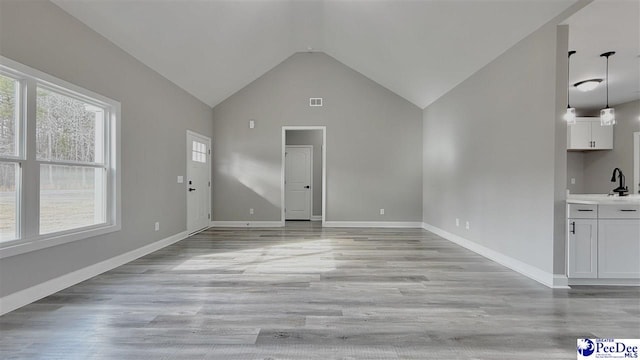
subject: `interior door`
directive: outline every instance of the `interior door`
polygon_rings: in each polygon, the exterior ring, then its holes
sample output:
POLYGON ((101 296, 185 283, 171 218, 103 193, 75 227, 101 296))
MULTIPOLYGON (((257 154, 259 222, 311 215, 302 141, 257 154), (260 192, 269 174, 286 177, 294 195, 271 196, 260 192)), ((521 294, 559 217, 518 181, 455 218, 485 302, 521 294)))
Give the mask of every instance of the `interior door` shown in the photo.
POLYGON ((211 140, 204 136, 188 131, 187 134, 187 182, 186 186, 187 196, 187 229, 190 234, 199 231, 208 227, 210 222, 210 190, 211 186, 210 177, 211 172, 210 168, 211 160, 211 140))
POLYGON ((311 189, 312 169, 312 146, 286 146, 285 155, 285 220, 310 220, 311 215, 312 187, 311 189))

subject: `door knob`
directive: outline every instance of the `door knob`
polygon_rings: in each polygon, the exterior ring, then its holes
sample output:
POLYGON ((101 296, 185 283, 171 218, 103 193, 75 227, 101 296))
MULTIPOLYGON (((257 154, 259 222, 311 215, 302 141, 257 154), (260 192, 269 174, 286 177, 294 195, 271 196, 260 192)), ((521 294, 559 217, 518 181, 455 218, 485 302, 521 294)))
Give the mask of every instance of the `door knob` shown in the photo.
POLYGON ((309 189, 311 187, 308 185, 303 188, 305 188, 309 189))
POLYGON ((188 188, 188 190, 189 192, 197 190, 194 188, 188 188))

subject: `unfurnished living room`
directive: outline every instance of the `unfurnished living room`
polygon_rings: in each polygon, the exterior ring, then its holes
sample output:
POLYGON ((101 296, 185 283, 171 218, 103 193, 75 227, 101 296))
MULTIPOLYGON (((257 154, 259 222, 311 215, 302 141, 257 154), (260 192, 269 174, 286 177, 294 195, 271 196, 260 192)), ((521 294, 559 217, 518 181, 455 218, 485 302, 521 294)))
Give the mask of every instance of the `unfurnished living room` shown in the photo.
POLYGON ((633 0, 0 0, 0 359, 585 359, 638 357, 640 346, 640 2, 633 0))

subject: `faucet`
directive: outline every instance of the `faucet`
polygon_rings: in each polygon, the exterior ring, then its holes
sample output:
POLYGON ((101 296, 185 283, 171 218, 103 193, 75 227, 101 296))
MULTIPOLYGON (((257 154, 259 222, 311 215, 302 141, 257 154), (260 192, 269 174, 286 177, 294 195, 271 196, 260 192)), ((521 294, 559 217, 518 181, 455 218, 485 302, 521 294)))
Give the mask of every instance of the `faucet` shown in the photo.
POLYGON ((615 182, 616 180, 616 171, 618 174, 619 186, 613 190, 611 191, 618 193, 619 196, 626 196, 628 192, 628 188, 625 184, 625 177, 624 175, 620 169, 616 167, 613 171, 611 182, 615 182))

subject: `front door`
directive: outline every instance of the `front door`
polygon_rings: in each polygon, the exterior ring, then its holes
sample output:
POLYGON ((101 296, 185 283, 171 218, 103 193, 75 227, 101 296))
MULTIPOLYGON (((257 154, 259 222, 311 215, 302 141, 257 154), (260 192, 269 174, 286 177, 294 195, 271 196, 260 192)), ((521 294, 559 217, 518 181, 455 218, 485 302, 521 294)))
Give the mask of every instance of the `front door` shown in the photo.
POLYGON ((286 146, 285 155, 285 220, 310 220, 311 215, 312 187, 311 189, 312 169, 312 146, 286 146))
POLYGON ((189 131, 187 133, 187 182, 186 186, 187 196, 187 229, 190 234, 204 229, 208 227, 210 222, 210 202, 211 198, 210 194, 211 154, 211 139, 196 133, 189 131))

